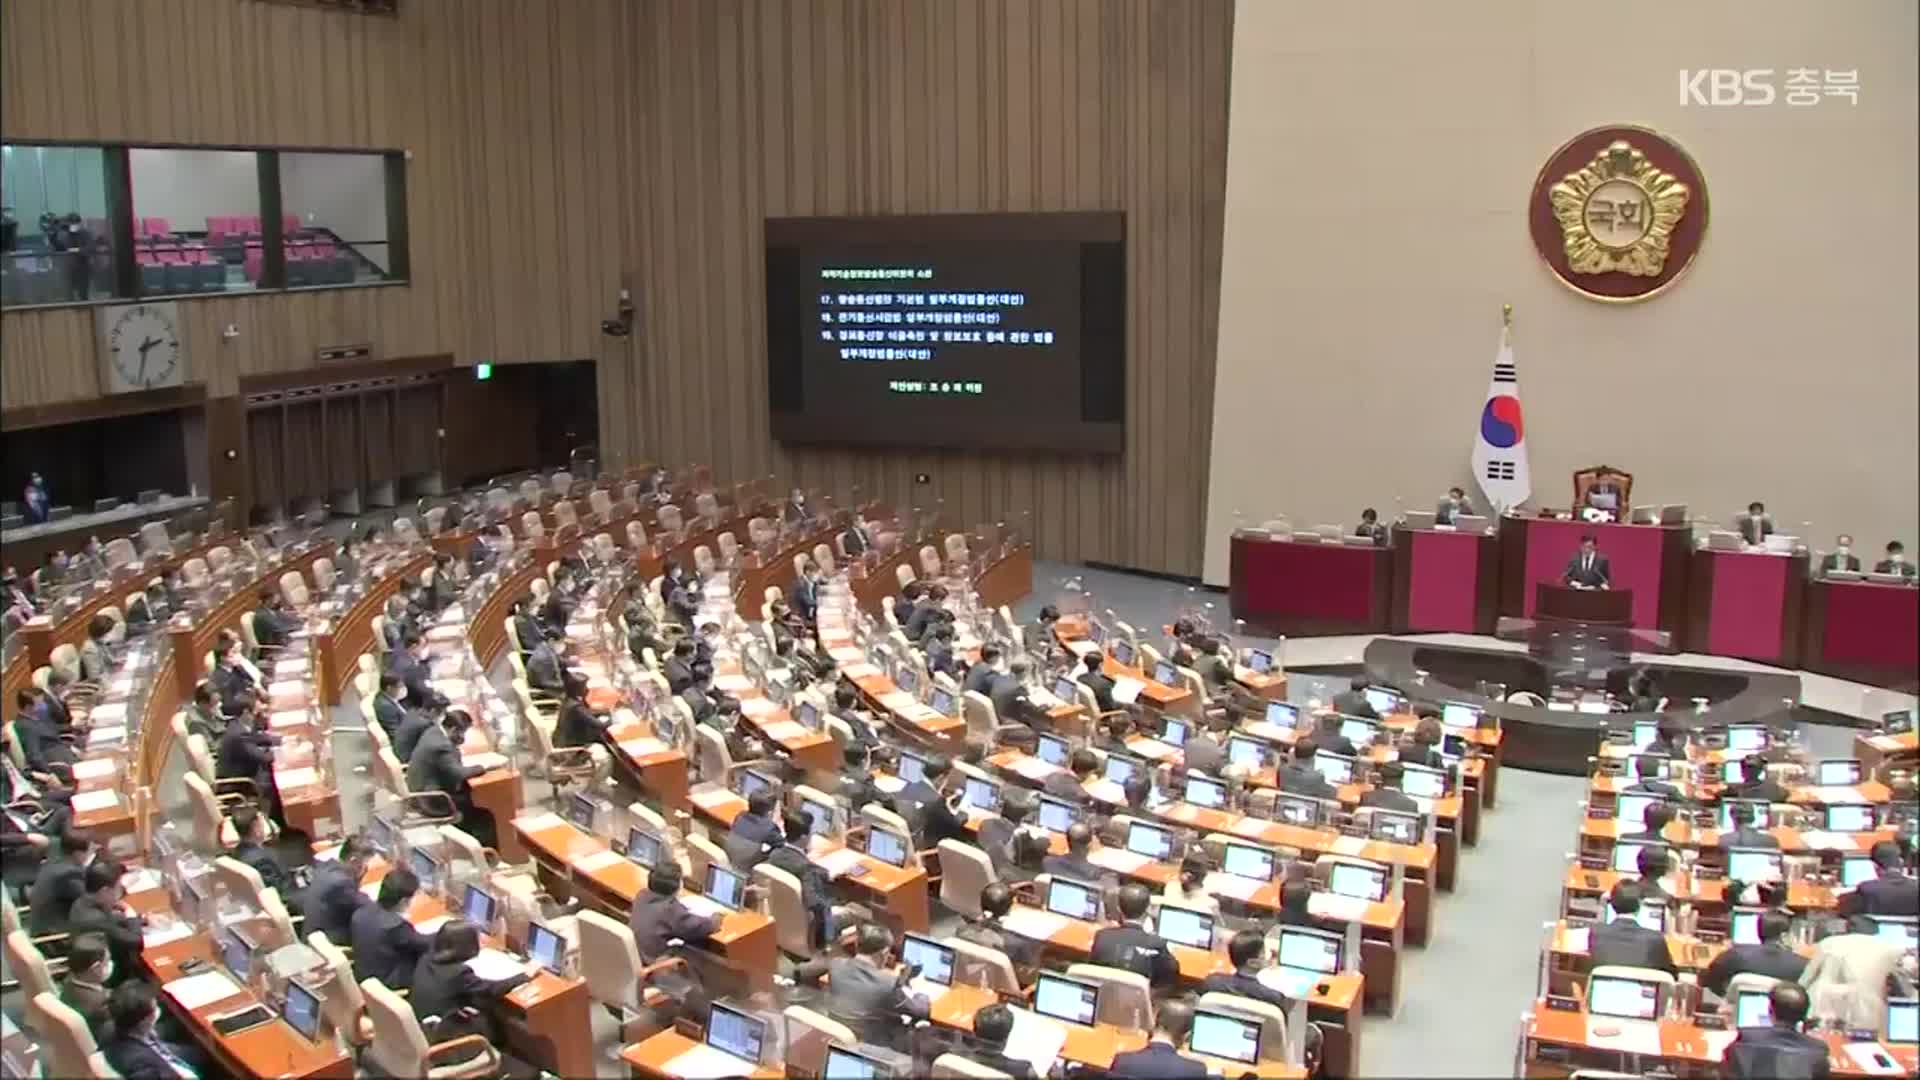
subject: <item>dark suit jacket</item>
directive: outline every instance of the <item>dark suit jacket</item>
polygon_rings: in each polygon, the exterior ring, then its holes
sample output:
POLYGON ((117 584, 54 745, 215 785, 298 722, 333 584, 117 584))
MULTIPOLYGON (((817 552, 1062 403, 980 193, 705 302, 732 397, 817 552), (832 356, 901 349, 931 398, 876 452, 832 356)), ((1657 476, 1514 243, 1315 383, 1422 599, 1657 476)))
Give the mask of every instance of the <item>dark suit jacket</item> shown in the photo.
POLYGON ((1035 1076, 1031 1063, 1025 1060, 1009 1057, 1001 1050, 976 1047, 966 1050, 960 1055, 987 1068, 1001 1072, 1017 1080, 1029 1080, 1035 1076))
POLYGON ((357 910, 351 920, 351 938, 353 975, 357 979, 377 978, 389 988, 397 990, 410 987, 416 967, 431 945, 430 939, 422 935, 399 913, 371 904, 357 910))
POLYGON ((598 741, 600 734, 610 723, 595 715, 584 702, 569 702, 562 710, 556 724, 555 743, 556 747, 569 747, 590 746, 598 741))
POLYGON ((1090 956, 1092 963, 1131 971, 1148 978, 1156 990, 1170 990, 1177 981, 1179 973, 1178 963, 1164 939, 1138 926, 1124 925, 1101 929, 1094 936, 1090 956))
POLYGON ((1775 1027, 1742 1029, 1724 1051, 1720 1075, 1738 1080, 1826 1080, 1831 1070, 1830 1047, 1825 1041, 1803 1033, 1775 1027))
POLYGON ((540 625, 532 615, 522 614, 514 617, 514 623, 522 649, 523 656, 530 654, 542 640, 540 625))
POLYGON ((667 954, 669 940, 679 939, 689 944, 698 944, 706 942, 720 926, 720 919, 696 915, 684 906, 677 897, 661 897, 649 890, 642 890, 636 897, 630 911, 629 925, 634 935, 637 949, 643 963, 651 964, 667 954))
POLYGON ((1819 567, 1819 571, 1824 574, 1836 571, 1857 572, 1861 571, 1861 561, 1858 556, 1850 554, 1846 556, 1843 565, 1841 557, 1836 553, 1830 553, 1823 558, 1819 567))
POLYGON ((1762 800, 1770 803, 1787 801, 1790 793, 1784 786, 1769 778, 1755 783, 1738 785, 1725 791, 1722 798, 1732 798, 1754 800, 1762 800))
POLYGON ((997 679, 998 674, 991 665, 983 662, 974 664, 970 667, 961 683, 962 692, 975 692, 988 695, 997 679))
POLYGON ((1595 552, 1591 567, 1583 566, 1584 554, 1577 552, 1569 561, 1563 573, 1562 584, 1575 584, 1591 587, 1599 587, 1610 584, 1610 563, 1606 556, 1595 552))
POLYGON ((939 609, 938 605, 928 599, 923 598, 914 608, 903 629, 907 637, 913 641, 919 641, 924 634, 927 626, 939 609))
POLYGON ((781 845, 784 837, 781 827, 769 819, 748 811, 737 815, 722 842, 723 847, 734 866, 743 870, 749 869, 766 857, 768 847, 781 845))
POLYGON ((530 687, 557 694, 563 689, 563 679, 562 666, 559 655, 550 643, 544 642, 532 650, 526 661, 527 680, 530 687))
MULTIPOLYGON (((376 694, 374 702, 374 716, 376 721, 386 733, 390 742, 395 744, 396 754, 400 753, 398 744, 399 734, 407 719, 407 711, 396 701, 385 693, 376 694)), ((405 761, 405 755, 401 754, 401 759, 405 761)))
POLYGON ((862 555, 871 548, 865 529, 856 525, 848 528, 841 533, 841 541, 847 556, 856 557, 862 555))
POLYGON ((1116 1054, 1107 1072, 1108 1076, 1151 1078, 1178 1078, 1183 1077, 1204 1078, 1209 1075, 1205 1063, 1186 1056, 1167 1043, 1154 1041, 1142 1049, 1116 1054))
POLYGON ((1861 905, 1860 912, 1871 915, 1900 915, 1913 916, 1920 907, 1920 879, 1904 875, 1878 878, 1862 882, 1855 891, 1861 905))
POLYGON ((1280 790, 1292 794, 1328 799, 1338 798, 1338 789, 1316 770, 1290 763, 1281 767, 1277 778, 1280 790))
POLYGON ((467 780, 486 771, 481 766, 463 766, 459 752, 452 744, 445 730, 436 724, 422 734, 407 767, 407 784, 413 792, 440 791, 459 797, 463 794, 467 780))
POLYGON ((1757 519, 1749 515, 1742 515, 1739 519, 1739 532, 1747 544, 1761 544, 1767 535, 1771 535, 1775 530, 1770 516, 1764 515, 1757 519))
POLYGON ((1398 790, 1376 786, 1366 791, 1359 800, 1359 805, 1363 807, 1376 807, 1396 811, 1415 813, 1419 812, 1418 804, 1413 797, 1398 790))
POLYGON ((289 638, 291 617, 269 608, 261 607, 254 612, 254 630, 256 639, 262 647, 272 648, 285 646, 289 638))
POLYGON ((902 595, 893 598, 891 602, 893 611, 896 619, 901 625, 903 629, 914 613, 915 607, 915 602, 902 595))
MULTIPOLYGON (((101 1052, 115 1072, 127 1080, 179 1080, 179 1075, 161 1054, 146 1043, 129 1038, 116 1037, 101 1045, 101 1052)), ((191 1059, 182 1049, 174 1048, 172 1053, 190 1063, 191 1059)))
POLYGON ((1202 772, 1217 776, 1228 760, 1224 746, 1210 734, 1194 734, 1188 738, 1183 749, 1185 766, 1190 771, 1202 772))
POLYGON ((691 664, 677 657, 672 657, 663 661, 663 672, 672 693, 679 694, 694 684, 694 678, 691 664))
POLYGON ((115 973, 109 981, 114 985, 138 975, 140 955, 143 947, 143 936, 140 921, 100 907, 91 895, 83 895, 74 902, 69 915, 68 928, 70 934, 97 933, 106 938, 114 963, 115 973))
POLYGON ((105 987, 82 983, 70 974, 60 982, 59 996, 61 1001, 79 1013, 85 1019, 97 1045, 105 1045, 112 1029, 108 1009, 109 993, 105 987))
POLYGON ((38 713, 24 713, 16 719, 15 734, 18 739, 21 752, 29 771, 46 772, 49 765, 72 765, 78 760, 74 749, 61 738, 63 727, 55 721, 38 713))
POLYGON ((351 925, 353 917, 361 908, 373 906, 375 902, 361 891, 358 883, 344 864, 335 860, 316 864, 302 903, 307 932, 324 932, 332 943, 338 946, 351 945, 351 925))
POLYGON ((83 894, 84 868, 64 855, 43 864, 29 891, 28 928, 33 935, 57 934, 65 930, 73 903, 83 894))
POLYGON ((231 851, 230 856, 255 870, 260 876, 265 887, 275 889, 285 899, 289 876, 270 849, 259 843, 249 840, 239 844, 231 851))
POLYGON ((1260 983, 1255 976, 1236 972, 1218 973, 1207 976, 1201 986, 1201 993, 1216 992, 1232 994, 1272 1004, 1284 1010, 1291 1006, 1289 999, 1279 991, 1260 983))
POLYGON ((1779 849, 1780 841, 1770 833, 1760 829, 1744 826, 1722 833, 1719 838, 1718 846, 1723 849, 1732 847, 1779 849))
POLYGON ((1701 976, 1700 985, 1724 997, 1732 976, 1745 973, 1764 975, 1788 981, 1797 981, 1809 961, 1788 948, 1764 945, 1735 945, 1719 954, 1701 976))
POLYGON ((1911 578, 1920 572, 1913 563, 1907 563, 1895 564, 1891 559, 1884 559, 1877 562, 1874 567, 1874 573, 1898 573, 1905 577, 1911 578))
POLYGON ((236 720, 228 725, 218 745, 216 757, 216 776, 221 779, 234 778, 253 779, 264 791, 270 786, 273 759, 272 746, 277 739, 269 734, 255 731, 248 725, 236 720))
POLYGON ((1107 712, 1115 710, 1116 706, 1113 693, 1116 681, 1099 672, 1083 671, 1078 680, 1092 690, 1100 711, 1107 712))
POLYGON ((921 808, 919 824, 925 847, 936 847, 941 840, 952 839, 964 842, 971 842, 971 836, 966 827, 966 817, 949 807, 944 797, 937 797, 924 803, 921 808))
POLYGON ((405 688, 405 702, 411 708, 423 708, 433 704, 444 708, 448 703, 447 699, 431 686, 431 679, 427 664, 403 651, 396 655, 390 670, 400 677, 405 688))
POLYGON ((1042 872, 1052 877, 1064 877, 1090 883, 1100 883, 1107 872, 1083 857, 1068 852, 1048 855, 1042 860, 1042 872))
POLYGON ((405 713, 405 718, 396 732, 392 733, 391 743, 396 757, 404 764, 410 762, 424 733, 436 726, 432 715, 424 711, 414 711, 405 713))
POLYGON ((1622 917, 1610 922, 1596 925, 1592 928, 1589 942, 1590 966, 1623 965, 1643 967, 1678 974, 1664 934, 1640 926, 1630 918, 1622 917))
POLYGON ((1042 791, 1048 794, 1077 805, 1084 805, 1088 800, 1086 792, 1081 780, 1070 771, 1062 770, 1048 774, 1042 785, 1042 791))
POLYGON ((460 1008, 482 1008, 492 999, 502 996, 530 978, 523 973, 502 980, 483 980, 463 962, 451 963, 436 961, 430 953, 419 958, 413 975, 410 1002, 417 1019, 435 1016, 447 1018, 460 1008))
POLYGON ((1021 723, 1032 725, 1038 717, 1039 711, 1030 700, 1025 684, 1011 675, 996 675, 991 678, 988 689, 984 691, 993 704, 997 720, 1002 724, 1021 723))
POLYGON ((1370 719, 1378 719, 1379 715, 1363 693, 1349 689, 1336 694, 1332 700, 1331 705, 1335 712, 1347 715, 1370 719))
POLYGON ((766 863, 793 876, 801 885, 802 899, 812 921, 811 933, 816 944, 824 944, 824 933, 831 906, 830 884, 827 872, 810 861, 801 849, 786 843, 781 843, 766 858, 766 863))
POLYGON ((793 610, 808 622, 812 622, 818 605, 819 591, 817 583, 805 576, 796 581, 793 590, 793 610))

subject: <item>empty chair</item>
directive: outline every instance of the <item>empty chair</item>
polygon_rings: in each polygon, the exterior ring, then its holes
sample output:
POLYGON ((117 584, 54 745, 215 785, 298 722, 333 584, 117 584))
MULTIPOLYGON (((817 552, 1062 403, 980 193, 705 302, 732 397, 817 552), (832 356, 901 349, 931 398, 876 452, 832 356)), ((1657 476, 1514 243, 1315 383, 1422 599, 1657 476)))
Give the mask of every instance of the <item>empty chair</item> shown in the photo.
POLYGON ((593 553, 596 560, 601 563, 610 565, 618 560, 618 550, 610 534, 601 531, 593 536, 591 542, 593 553))
POLYGON ((728 567, 733 567, 738 564, 739 544, 732 531, 718 533, 717 542, 721 562, 728 567))
POLYGON ((573 527, 577 528, 579 524, 577 512, 572 502, 564 499, 555 503, 553 507, 553 516, 557 528, 573 527))
POLYGON ((860 1041, 852 1029, 818 1012, 794 1004, 782 1012, 786 1028, 786 1052, 784 1064, 790 1073, 809 1076, 822 1076, 830 1046, 855 1047, 860 1041))
POLYGON ((313 580, 315 589, 323 594, 331 592, 337 576, 336 567, 330 558, 322 557, 315 560, 312 567, 313 580))
POLYGON ((695 496, 694 505, 696 515, 708 522, 718 522, 720 515, 720 508, 716 497, 710 492, 701 492, 695 496))
POLYGON ((573 475, 569 471, 561 470, 555 472, 550 479, 550 487, 555 496, 566 497, 570 491, 574 481, 573 475))
MULTIPOLYGON (((896 566, 895 573, 898 585, 903 589, 909 584, 917 580, 917 576, 910 564, 904 562, 896 566)), ((889 611, 892 605, 887 605, 889 611)))
POLYGON ((304 608, 310 603, 311 597, 304 579, 298 571, 290 570, 280 575, 280 586, 282 595, 294 608, 304 608))
POLYGON ((980 914, 979 899, 982 888, 998 879, 986 852, 976 846, 949 839, 938 843, 941 875, 939 900, 944 906, 964 916, 977 918, 980 914))
POLYGON ((529 478, 521 482, 520 489, 521 498, 530 505, 536 507, 541 505, 545 489, 537 479, 529 478))
POLYGON ((684 530, 684 520, 681 510, 677 507, 670 505, 666 505, 659 508, 656 517, 656 522, 661 529, 671 534, 678 535, 684 530))
POLYGON ((51 992, 42 992, 32 996, 27 1005, 27 1026, 36 1030, 47 1053, 46 1076, 81 1077, 100 1075, 92 1065, 98 1049, 84 1017, 51 992))
POLYGON ((789 873, 765 862, 753 866, 754 879, 760 884, 767 903, 767 913, 774 920, 778 947, 793 957, 809 958, 815 948, 811 933, 812 921, 805 904, 800 881, 789 873))
POLYGON ((923 572, 930 578, 937 578, 941 576, 942 570, 942 564, 937 550, 931 545, 923 545, 920 549, 918 555, 920 565, 923 572))
POLYGON ((428 509, 423 516, 429 535, 437 535, 442 531, 447 513, 447 508, 443 506, 437 506, 428 509))
POLYGON ((629 549, 636 552, 642 551, 647 548, 647 537, 645 529, 639 521, 635 520, 627 523, 625 527, 625 533, 629 549))
POLYGON ((1008 1074, 977 1063, 959 1053, 944 1053, 932 1061, 930 1076, 936 1080, 1010 1080, 1008 1074))
POLYGON ((946 558, 949 563, 964 565, 969 561, 969 551, 966 536, 960 532, 946 536, 944 543, 946 558))
POLYGON ((588 501, 590 510, 600 522, 604 523, 609 520, 612 515, 612 501, 607 491, 603 489, 595 489, 588 494, 588 501))
POLYGON ((815 545, 812 552, 813 561, 818 565, 823 572, 830 575, 834 573, 836 565, 833 549, 823 542, 815 545))
POLYGON ((521 515, 522 535, 531 540, 538 540, 544 538, 546 530, 539 513, 532 511, 527 511, 521 515))
POLYGON ((210 583, 211 573, 207 561, 201 557, 197 556, 186 559, 181 567, 181 577, 183 585, 195 589, 205 588, 210 583))
POLYGON ((716 566, 712 551, 705 544, 695 545, 693 552, 693 558, 696 570, 703 577, 711 576, 716 571, 716 566))
POLYGON ((223 572, 228 569, 232 561, 232 549, 225 545, 216 545, 208 550, 206 554, 207 563, 211 570, 216 573, 223 572))
POLYGON ((111 571, 118 571, 139 560, 132 540, 125 537, 119 537, 107 542, 104 546, 104 554, 107 567, 111 571))
POLYGON ((402 517, 396 517, 392 523, 392 531, 396 541, 408 545, 418 544, 421 538, 414 523, 410 518, 402 517))
POLYGON ((364 1056, 389 1077, 430 1077, 436 1080, 491 1076, 500 1071, 500 1055, 483 1035, 471 1034, 430 1045, 409 1003, 376 979, 366 979, 360 984, 373 1036, 364 1056))
POLYGON ((141 547, 148 558, 172 554, 172 545, 164 522, 152 521, 142 525, 139 531, 141 547))

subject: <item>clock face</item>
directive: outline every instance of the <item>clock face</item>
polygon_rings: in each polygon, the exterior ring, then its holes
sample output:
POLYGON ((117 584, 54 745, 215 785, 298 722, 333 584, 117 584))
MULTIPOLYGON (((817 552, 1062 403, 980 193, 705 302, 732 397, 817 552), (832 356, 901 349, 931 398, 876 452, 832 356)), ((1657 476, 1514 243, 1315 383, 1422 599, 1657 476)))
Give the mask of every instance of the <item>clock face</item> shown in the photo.
POLYGON ((167 307, 149 304, 137 304, 115 309, 105 325, 105 345, 108 356, 110 391, 137 390, 176 385, 182 381, 183 352, 179 338, 175 313, 167 307))

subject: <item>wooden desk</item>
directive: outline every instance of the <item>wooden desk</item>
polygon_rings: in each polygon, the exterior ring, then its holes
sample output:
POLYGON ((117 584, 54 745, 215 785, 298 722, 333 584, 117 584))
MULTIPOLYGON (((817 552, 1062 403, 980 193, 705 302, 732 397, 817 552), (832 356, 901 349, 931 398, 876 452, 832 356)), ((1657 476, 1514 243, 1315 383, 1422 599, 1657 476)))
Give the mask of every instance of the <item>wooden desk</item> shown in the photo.
MULTIPOLYGON (((1783 826, 1765 830, 1778 841, 1782 854, 1832 853, 1837 856, 1849 854, 1865 855, 1878 840, 1895 839, 1895 831, 1889 828, 1873 832, 1851 833, 1820 833, 1818 846, 1811 844, 1801 829, 1783 826)), ((1588 854, 1608 853, 1623 832, 1617 818, 1583 818, 1581 826, 1581 852, 1588 854)), ((1680 821, 1673 821, 1662 830, 1661 839, 1677 847, 1717 849, 1722 835, 1721 830, 1698 828, 1680 821)))
MULTIPOLYGON (((679 1076, 669 1068, 671 1062, 683 1053, 703 1044, 682 1034, 673 1028, 668 1028, 640 1042, 623 1047, 620 1056, 628 1064, 632 1076, 679 1080, 679 1076)), ((750 1080, 782 1080, 785 1074, 781 1067, 758 1065, 748 1076, 750 1080)), ((591 1076, 589 1072, 573 1075, 591 1076)))
POLYGON ((1236 535, 1230 541, 1230 609, 1234 617, 1275 636, 1382 632, 1388 629, 1391 598, 1392 553, 1386 548, 1300 540, 1236 535))
MULTIPOLYGON (((1589 1017, 1585 1012, 1550 1010, 1544 1000, 1537 1001, 1525 1027, 1524 1076, 1561 1079, 1581 1068, 1618 1069, 1627 1055, 1619 1049, 1610 1049, 1589 1033, 1589 1017)), ((1657 1023, 1658 1055, 1631 1055, 1643 1070, 1663 1063, 1681 1077, 1717 1077, 1721 1054, 1736 1032, 1709 1032, 1686 1020, 1661 1019, 1657 1023)), ((1814 1033, 1834 1046, 1830 1067, 1834 1076, 1864 1076, 1844 1051, 1845 1037, 1836 1032, 1814 1033)), ((1883 1047, 1879 1048, 1912 1075, 1920 1058, 1913 1047, 1883 1047)), ((1594 1017, 1595 1022, 1619 1025, 1626 1022, 1594 1017)))
POLYGON ((1854 740, 1854 752, 1870 775, 1880 775, 1882 769, 1888 767, 1913 767, 1920 762, 1920 732, 1911 730, 1893 735, 1857 733, 1854 740))
MULTIPOLYGON (((552 819, 552 814, 514 820, 512 826, 534 858, 544 881, 558 895, 576 895, 612 918, 629 919, 633 900, 645 886, 644 870, 627 859, 594 858, 612 847, 603 837, 586 834, 569 823, 552 819)), ((720 928, 707 944, 709 950, 756 992, 772 989, 778 950, 774 922, 760 912, 740 911, 725 914, 720 928)))
POLYGON ((1920 590, 1913 586, 1862 581, 1838 581, 1822 578, 1807 586, 1800 666, 1807 670, 1911 693, 1920 688, 1920 590))
MULTIPOLYGON (((265 1002, 244 986, 225 998, 188 1011, 162 990, 156 994, 163 1008, 173 1015, 227 1073, 234 1076, 288 1078, 325 1077, 352 1078, 355 1074, 352 1057, 330 1037, 320 1042, 309 1042, 281 1018, 226 1036, 213 1029, 212 1018, 265 1002)), ((142 960, 154 982, 162 985, 182 977, 181 966, 192 959, 209 963, 207 970, 221 970, 219 956, 209 934, 203 932, 142 951, 142 960)))
MULTIPOLYGON (((1576 865, 1568 868, 1563 880, 1562 911, 1570 897, 1579 896, 1603 900, 1620 880, 1630 878, 1637 880, 1637 875, 1626 875, 1610 870, 1586 870, 1576 865)), ((1727 905, 1724 880, 1703 878, 1684 871, 1678 871, 1669 877, 1678 887, 1669 890, 1679 901, 1722 908, 1727 905)), ((1804 879, 1788 882, 1787 907, 1800 912, 1832 910, 1836 905, 1835 892, 1829 885, 1804 879)))

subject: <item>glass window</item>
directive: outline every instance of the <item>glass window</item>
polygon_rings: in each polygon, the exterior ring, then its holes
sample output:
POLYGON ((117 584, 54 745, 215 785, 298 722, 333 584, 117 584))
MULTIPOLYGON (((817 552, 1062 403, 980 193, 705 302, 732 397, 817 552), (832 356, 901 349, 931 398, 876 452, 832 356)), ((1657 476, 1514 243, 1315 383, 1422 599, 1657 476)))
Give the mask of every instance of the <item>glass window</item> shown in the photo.
POLYGON ((257 289, 264 263, 259 211, 259 169, 257 156, 253 151, 168 149, 135 147, 128 149, 137 284, 141 295, 189 294, 257 289))
POLYGON ((101 148, 5 144, 0 153, 0 263, 0 306, 10 307, 104 299, 113 297, 112 231, 109 226, 105 153, 101 148))
POLYGON ((399 276, 389 225, 388 157, 379 153, 340 153, 282 152, 279 158, 282 215, 286 225, 286 283, 288 287, 343 285, 392 280, 399 276))

